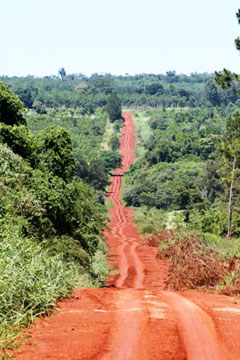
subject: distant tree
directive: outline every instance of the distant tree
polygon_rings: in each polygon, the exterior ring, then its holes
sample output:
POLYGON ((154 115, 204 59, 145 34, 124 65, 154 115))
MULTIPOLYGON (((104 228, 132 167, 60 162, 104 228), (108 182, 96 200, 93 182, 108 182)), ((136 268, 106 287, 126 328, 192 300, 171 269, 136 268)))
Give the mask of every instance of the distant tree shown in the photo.
POLYGON ((39 101, 34 101, 33 106, 34 109, 36 110, 37 114, 47 114, 47 112, 43 104, 39 101))
POLYGON ((179 77, 176 75, 176 71, 168 71, 166 72, 167 78, 166 76, 166 81, 170 83, 174 82, 178 82, 179 81, 179 77))
POLYGON ((151 95, 157 94, 158 95, 162 95, 164 93, 164 89, 162 85, 158 83, 154 83, 147 86, 147 93, 149 93, 151 95))
POLYGON ((64 80, 66 76, 66 72, 64 68, 60 68, 58 72, 58 73, 62 80, 64 80))
POLYGON ((174 85, 170 85, 169 88, 170 92, 172 95, 176 94, 176 89, 174 85))
POLYGON ((189 99, 190 95, 190 92, 186 90, 181 88, 178 92, 181 97, 186 97, 186 99, 189 99))
POLYGON ((24 103, 25 107, 29 108, 30 109, 32 108, 33 102, 34 100, 32 96, 31 90, 27 88, 23 89, 24 88, 18 88, 15 92, 19 97, 22 102, 24 103))
POLYGON ((166 74, 168 77, 175 77, 176 75, 176 71, 167 71, 166 74))
POLYGON ((168 120, 166 116, 162 115, 154 115, 156 116, 152 116, 149 120, 149 125, 152 130, 158 129, 162 130, 166 130, 168 126, 168 120))
POLYGON ((106 107, 106 110, 109 116, 111 122, 113 122, 116 120, 122 119, 122 109, 121 102, 119 98, 115 92, 113 92, 108 99, 106 107))
POLYGON ((208 80, 205 86, 205 88, 204 90, 206 99, 214 106, 220 105, 220 100, 217 87, 213 81, 214 80, 208 80))
POLYGON ((16 95, 13 95, 10 91, 7 86, 0 82, 0 122, 2 122, 8 125, 26 125, 26 121, 23 116, 24 108, 23 104, 16 95))

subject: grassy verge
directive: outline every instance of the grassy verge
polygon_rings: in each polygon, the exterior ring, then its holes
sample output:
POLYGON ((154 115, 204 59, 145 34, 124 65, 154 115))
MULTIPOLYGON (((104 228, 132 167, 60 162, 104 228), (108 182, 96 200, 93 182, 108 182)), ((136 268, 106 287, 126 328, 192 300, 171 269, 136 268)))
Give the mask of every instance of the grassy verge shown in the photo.
POLYGON ((113 208, 113 204, 112 200, 108 199, 105 199, 105 206, 107 210, 111 210, 109 209, 113 208))
MULTIPOLYGON (((138 111, 134 110, 132 114, 132 117, 134 121, 135 127, 135 145, 136 143, 135 152, 135 162, 143 157, 145 150, 143 144, 146 140, 147 141, 151 133, 148 123, 149 116, 148 115, 148 111, 138 111)), ((123 177, 122 190, 122 194, 126 191, 126 190, 128 186, 128 176, 126 171, 124 178, 123 177)), ((121 194, 121 201, 125 202, 122 200, 122 195, 121 194)))
POLYGON ((77 287, 81 288, 98 286, 100 282, 105 280, 107 269, 106 259, 102 249, 97 250, 92 260, 91 267, 91 276, 78 263, 71 261, 66 261, 61 255, 51 256, 48 250, 44 250, 41 246, 31 239, 23 238, 18 231, 5 230, 1 235, 0 285, 0 293, 1 297, 0 308, 0 358, 7 358, 7 350, 8 350, 18 345, 20 333, 22 329, 32 323, 35 317, 51 314, 57 301, 71 296, 72 289, 77 287))
POLYGON ((143 156, 145 152, 144 145, 143 147, 144 142, 146 142, 150 136, 151 132, 151 130, 148 124, 149 117, 147 111, 135 111, 133 114, 133 118, 135 125, 136 131, 135 138, 136 146, 135 150, 136 160, 137 160, 143 156))
POLYGON ((54 306, 58 300, 70 296, 72 288, 84 281, 84 275, 81 268, 72 262, 67 263, 59 256, 52 257, 31 239, 22 239, 21 235, 16 231, 5 231, 1 236, 0 286, 1 301, 0 304, 0 349, 3 351, 10 347, 17 345, 17 336, 21 328, 28 326, 36 316, 43 315, 49 315, 52 311, 54 306))
POLYGON ((166 213, 163 212, 165 211, 154 209, 156 208, 149 209, 142 207, 138 208, 134 208, 134 223, 138 228, 140 232, 144 237, 156 234, 162 230, 165 226, 166 218, 167 218, 166 213))
POLYGON ((113 122, 112 124, 109 119, 108 119, 106 123, 105 134, 104 132, 103 139, 101 144, 101 148, 105 150, 110 150, 109 141, 111 136, 114 132, 113 126, 113 122))

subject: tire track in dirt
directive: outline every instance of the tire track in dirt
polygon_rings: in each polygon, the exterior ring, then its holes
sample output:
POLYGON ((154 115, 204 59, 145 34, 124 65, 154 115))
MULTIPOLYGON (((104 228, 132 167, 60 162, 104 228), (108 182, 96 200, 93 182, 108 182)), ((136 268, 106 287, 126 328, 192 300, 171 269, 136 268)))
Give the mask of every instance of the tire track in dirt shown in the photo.
POLYGON ((176 313, 180 331, 186 352, 189 359, 194 360, 214 360, 212 359, 221 360, 233 359, 231 355, 220 341, 213 321, 209 315, 200 307, 184 297, 178 294, 170 292, 165 292, 165 295, 174 312, 176 313))
MULTIPOLYGON (((134 125, 130 114, 125 114, 125 123, 123 127, 123 132, 120 151, 121 151, 122 163, 122 168, 116 170, 113 175, 113 181, 111 186, 109 199, 112 200, 114 206, 111 213, 111 219, 110 228, 112 224, 113 229, 111 235, 115 237, 120 244, 118 247, 117 251, 119 259, 118 262, 119 275, 114 284, 115 286, 120 288, 126 286, 136 288, 143 288, 144 272, 145 267, 138 254, 137 249, 139 245, 137 229, 132 224, 131 229, 133 236, 129 236, 129 226, 128 216, 126 209, 120 201, 120 194, 122 183, 122 176, 124 171, 128 170, 134 159, 134 125)), ((111 247, 111 242, 109 244, 111 247)))

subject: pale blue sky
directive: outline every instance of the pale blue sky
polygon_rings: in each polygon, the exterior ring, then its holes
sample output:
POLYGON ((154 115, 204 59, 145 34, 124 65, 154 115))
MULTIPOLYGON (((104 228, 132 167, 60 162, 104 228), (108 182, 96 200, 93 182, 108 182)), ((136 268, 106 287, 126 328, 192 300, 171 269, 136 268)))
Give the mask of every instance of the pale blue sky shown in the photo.
POLYGON ((216 70, 221 70, 225 67, 240 73, 240 55, 235 49, 234 40, 240 33, 240 29, 235 14, 240 6, 239 0, 83 0, 0 0, 0 75, 25 75, 30 74, 38 76, 57 74, 59 68, 64 67, 68 73, 82 73, 86 74, 108 72, 115 74, 158 73, 164 73, 169 70, 175 70, 179 73, 202 72, 212 72, 216 70))

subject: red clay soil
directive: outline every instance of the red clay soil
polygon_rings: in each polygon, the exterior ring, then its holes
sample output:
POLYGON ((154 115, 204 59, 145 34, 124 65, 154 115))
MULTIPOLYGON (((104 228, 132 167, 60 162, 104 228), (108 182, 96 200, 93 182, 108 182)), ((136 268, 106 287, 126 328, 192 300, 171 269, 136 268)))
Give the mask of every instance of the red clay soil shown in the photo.
POLYGON ((130 113, 126 113, 121 142, 122 168, 115 171, 109 195, 114 205, 110 212, 111 217, 110 230, 106 231, 106 240, 109 245, 109 263, 113 271, 108 280, 108 287, 101 289, 82 289, 75 292, 71 300, 60 302, 54 316, 50 318, 36 321, 30 329, 32 337, 28 344, 18 349, 15 353, 17 360, 58 360, 62 359, 77 360, 99 359, 108 360, 149 360, 153 359, 166 360, 170 359, 179 360, 187 359, 196 360, 207 360, 240 359, 240 303, 228 297, 196 292, 177 293, 163 291, 164 283, 168 270, 168 262, 156 259, 157 248, 144 245, 137 229, 133 224, 132 210, 124 207, 120 200, 120 192, 124 171, 128 169, 134 158, 134 124, 130 113))

